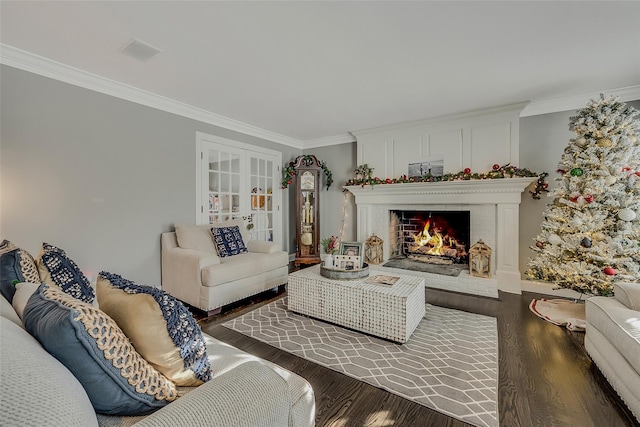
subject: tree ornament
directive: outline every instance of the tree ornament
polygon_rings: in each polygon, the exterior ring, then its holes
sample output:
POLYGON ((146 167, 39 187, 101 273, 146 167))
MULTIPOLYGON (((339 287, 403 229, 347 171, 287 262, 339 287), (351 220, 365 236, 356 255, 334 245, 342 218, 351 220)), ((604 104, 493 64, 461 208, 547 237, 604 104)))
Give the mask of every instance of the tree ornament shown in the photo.
POLYGON ((594 196, 590 194, 584 196, 584 200, 588 203, 592 203, 594 200, 594 196))
POLYGON ((563 242, 563 240, 556 234, 551 234, 548 239, 548 240, 551 244, 558 245, 562 244, 563 242))
POLYGON ((540 248, 544 248, 544 243, 540 241, 537 241, 536 244, 537 247, 540 248))
POLYGON ((603 269, 603 273, 611 276, 616 275, 616 273, 617 273, 615 269, 611 267, 607 267, 603 269))
POLYGON ((618 216, 621 220, 626 221, 633 221, 637 216, 636 212, 631 209, 627 208, 624 208, 618 212, 618 216))
POLYGON ((570 174, 573 176, 578 177, 583 175, 583 170, 580 168, 573 168, 572 170, 571 168, 570 174))
POLYGON ((470 174, 471 173, 471 169, 469 168, 465 168, 463 172, 466 174, 470 174))
POLYGON ((626 172, 631 171, 631 168, 627 166, 628 167, 623 167, 622 170, 622 172, 626 172))
POLYGON ((557 169, 557 171, 556 172, 562 175, 566 174, 567 172, 566 170, 562 169, 557 169))
POLYGON ((592 245, 592 240, 587 237, 585 237, 581 240, 580 245, 586 248, 590 248, 592 245))
POLYGON ((575 217, 571 220, 570 224, 576 227, 579 227, 583 225, 584 223, 584 221, 579 217, 575 217))
POLYGON ((493 170, 496 171, 500 169, 500 165, 498 164, 494 164, 492 167, 493 170))
POLYGON ((575 140, 576 145, 582 148, 583 147, 586 145, 587 145, 587 141, 584 137, 580 137, 575 140))
POLYGON ((606 238, 605 234, 601 232, 597 232, 592 235, 592 236, 595 240, 600 241, 604 241, 606 238))
POLYGON ((610 148, 613 144, 610 138, 600 138, 596 143, 597 146, 599 147, 606 148, 610 148))

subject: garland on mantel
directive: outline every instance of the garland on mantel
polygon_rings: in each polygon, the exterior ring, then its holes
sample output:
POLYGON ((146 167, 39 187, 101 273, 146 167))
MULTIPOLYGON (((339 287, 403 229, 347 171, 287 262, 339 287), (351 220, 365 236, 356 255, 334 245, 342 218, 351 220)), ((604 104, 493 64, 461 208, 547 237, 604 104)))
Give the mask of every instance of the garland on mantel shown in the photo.
POLYGON ((548 191, 548 184, 545 180, 548 175, 548 172, 538 173, 534 172, 526 168, 520 168, 507 164, 502 166, 494 164, 491 171, 482 173, 472 172, 470 168, 466 168, 462 171, 455 173, 450 173, 439 176, 435 176, 429 173, 426 174, 421 177, 408 177, 405 174, 398 178, 388 178, 382 179, 372 176, 373 170, 368 164, 364 164, 357 167, 354 171, 355 177, 347 181, 346 186, 360 185, 364 187, 365 185, 388 184, 406 183, 423 182, 438 182, 462 180, 472 180, 495 179, 521 177, 538 177, 535 187, 529 191, 533 199, 540 199, 541 194, 548 191))

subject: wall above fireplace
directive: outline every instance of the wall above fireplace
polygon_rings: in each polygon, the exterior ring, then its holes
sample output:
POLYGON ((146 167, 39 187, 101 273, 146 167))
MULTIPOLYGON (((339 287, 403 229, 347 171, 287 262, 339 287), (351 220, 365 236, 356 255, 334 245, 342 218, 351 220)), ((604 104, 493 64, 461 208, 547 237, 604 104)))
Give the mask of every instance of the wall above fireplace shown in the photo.
POLYGON ((357 208, 357 240, 364 241, 374 232, 384 240, 383 248, 385 261, 389 258, 390 251, 389 224, 390 210, 450 211, 470 211, 470 239, 472 244, 481 239, 493 249, 492 270, 493 276, 488 279, 473 277, 464 272, 454 281, 451 277, 428 273, 412 272, 424 276, 427 286, 450 290, 494 297, 498 297, 498 290, 514 293, 521 293, 518 261, 519 207, 522 193, 526 187, 538 179, 534 178, 513 178, 425 183, 386 184, 371 186, 349 186, 344 188, 354 195, 357 208))

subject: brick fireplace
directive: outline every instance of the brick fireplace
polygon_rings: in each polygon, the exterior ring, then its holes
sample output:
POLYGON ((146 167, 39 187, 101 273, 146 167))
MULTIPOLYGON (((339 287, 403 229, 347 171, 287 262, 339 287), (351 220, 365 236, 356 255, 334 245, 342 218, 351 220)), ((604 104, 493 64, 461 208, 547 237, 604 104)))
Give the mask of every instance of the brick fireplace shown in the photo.
POLYGON ((424 277, 426 286, 448 290, 492 297, 498 297, 498 290, 521 294, 520 280, 521 280, 518 264, 519 208, 522 191, 537 178, 507 178, 501 179, 458 181, 427 183, 388 184, 371 186, 349 186, 345 188, 354 195, 357 208, 357 241, 364 241, 374 232, 384 240, 383 247, 385 263, 391 258, 395 249, 392 244, 397 237, 390 226, 391 213, 397 211, 443 212, 452 211, 469 212, 469 240, 471 245, 481 239, 493 249, 492 266, 492 278, 471 277, 466 269, 456 277, 429 272, 410 271, 402 269, 390 268, 404 274, 416 274, 424 277))

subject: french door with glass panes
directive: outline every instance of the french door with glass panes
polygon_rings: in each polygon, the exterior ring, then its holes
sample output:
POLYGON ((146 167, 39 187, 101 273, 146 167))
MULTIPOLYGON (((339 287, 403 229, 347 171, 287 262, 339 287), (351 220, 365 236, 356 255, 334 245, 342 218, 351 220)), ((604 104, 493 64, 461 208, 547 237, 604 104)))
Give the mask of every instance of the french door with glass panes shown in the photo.
POLYGON ((236 218, 242 217, 252 239, 282 242, 282 216, 280 206, 281 200, 279 188, 279 166, 281 162, 281 153, 223 138, 198 132, 196 140, 197 144, 196 148, 198 169, 197 180, 197 223, 202 224, 221 222, 236 218))

